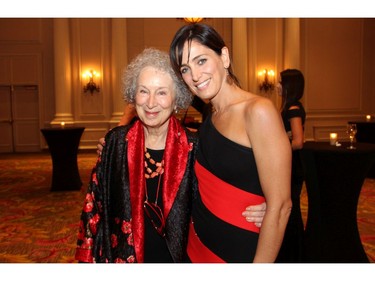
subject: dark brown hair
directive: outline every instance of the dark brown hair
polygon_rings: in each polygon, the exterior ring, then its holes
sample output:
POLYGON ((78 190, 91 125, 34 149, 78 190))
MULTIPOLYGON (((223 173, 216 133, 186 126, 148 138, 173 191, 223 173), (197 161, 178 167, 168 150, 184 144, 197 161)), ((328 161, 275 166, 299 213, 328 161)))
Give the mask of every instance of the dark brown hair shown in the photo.
POLYGON ((286 69, 280 73, 281 79, 280 83, 282 87, 282 110, 286 110, 293 104, 301 99, 303 95, 304 91, 304 77, 301 71, 297 69, 286 69))
MULTIPOLYGON (((204 24, 190 24, 182 27, 177 31, 174 37, 170 46, 169 54, 172 67, 176 73, 178 75, 182 78, 180 70, 182 62, 183 48, 186 41, 190 45, 193 40, 209 48, 214 51, 217 55, 221 56, 222 52, 222 48, 226 46, 224 41, 217 31, 212 27, 208 25, 204 24)), ((236 85, 240 87, 239 81, 233 72, 231 65, 228 65, 228 75, 230 84, 234 82, 236 85)), ((188 57, 190 54, 190 47, 189 52, 188 57)))

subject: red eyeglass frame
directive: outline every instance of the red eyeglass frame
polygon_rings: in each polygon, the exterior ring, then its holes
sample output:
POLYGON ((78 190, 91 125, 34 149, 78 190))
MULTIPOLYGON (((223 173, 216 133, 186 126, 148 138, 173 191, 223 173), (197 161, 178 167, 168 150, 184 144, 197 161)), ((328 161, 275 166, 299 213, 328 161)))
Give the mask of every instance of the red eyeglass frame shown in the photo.
POLYGON ((145 213, 150 220, 157 233, 163 237, 165 237, 165 221, 163 213, 161 209, 157 204, 145 200, 143 206, 145 213), (153 217, 150 213, 150 209, 153 213, 155 217, 156 216, 160 223, 159 224, 154 221, 153 217))

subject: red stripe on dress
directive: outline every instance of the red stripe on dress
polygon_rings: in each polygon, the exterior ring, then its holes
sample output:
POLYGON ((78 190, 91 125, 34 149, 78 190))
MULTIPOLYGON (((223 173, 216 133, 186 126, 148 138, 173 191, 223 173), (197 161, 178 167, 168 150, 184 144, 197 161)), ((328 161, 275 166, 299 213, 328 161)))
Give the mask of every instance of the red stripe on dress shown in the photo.
POLYGON ((259 228, 254 223, 246 221, 242 214, 246 207, 252 205, 257 205, 265 202, 265 197, 257 195, 242 190, 234 186, 229 184, 218 178, 196 161, 195 164, 195 170, 199 185, 199 192, 205 206, 216 216, 222 220, 237 227, 257 233, 259 233, 259 228))
POLYGON ((190 259, 193 263, 226 263, 222 259, 217 256, 212 252, 200 241, 199 237, 198 237, 195 232, 194 225, 192 222, 190 223, 188 241, 187 252, 190 259))

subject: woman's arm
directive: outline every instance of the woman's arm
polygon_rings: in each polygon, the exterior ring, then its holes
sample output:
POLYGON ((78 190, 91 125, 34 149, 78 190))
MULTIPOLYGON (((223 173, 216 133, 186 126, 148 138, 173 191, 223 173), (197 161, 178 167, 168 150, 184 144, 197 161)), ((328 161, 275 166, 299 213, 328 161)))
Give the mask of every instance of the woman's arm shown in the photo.
POLYGON ((93 169, 91 173, 91 178, 85 198, 83 207, 80 218, 80 223, 77 242, 77 246, 75 255, 75 259, 81 262, 88 263, 92 263, 94 259, 93 247, 101 224, 101 220, 100 209, 97 201, 100 197, 98 192, 100 191, 97 175, 98 168, 102 161, 97 161, 96 165, 93 169))
MULTIPOLYGON (((290 124, 291 128, 292 136, 291 147, 292 145, 292 150, 296 150, 301 149, 303 148, 304 138, 304 133, 303 129, 302 118, 297 116, 289 119, 290 124)), ((295 106, 293 106, 288 109, 290 110, 299 109, 299 107, 295 106)))
POLYGON ((282 243, 285 230, 289 217, 292 205, 290 197, 291 179, 291 146, 283 125, 281 117, 271 101, 263 99, 259 99, 247 110, 247 130, 256 161, 261 185, 267 203, 267 207, 260 232, 257 249, 254 262, 274 262, 277 256, 282 243))

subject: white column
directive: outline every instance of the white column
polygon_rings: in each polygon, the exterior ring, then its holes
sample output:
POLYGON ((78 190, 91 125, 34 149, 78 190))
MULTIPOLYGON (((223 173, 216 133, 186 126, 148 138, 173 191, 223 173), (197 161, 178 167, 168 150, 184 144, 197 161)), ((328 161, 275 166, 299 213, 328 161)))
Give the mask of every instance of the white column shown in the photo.
POLYGON ((284 69, 293 68, 300 69, 300 18, 285 18, 285 33, 284 38, 285 42, 284 55, 284 69))
POLYGON ((232 48, 233 48, 232 52, 233 56, 232 59, 233 63, 232 66, 235 74, 240 81, 241 85, 244 90, 248 90, 249 83, 248 82, 249 76, 248 53, 248 46, 247 42, 248 37, 247 30, 247 18, 233 18, 232 25, 232 48))
POLYGON ((127 57, 127 32, 126 19, 112 19, 112 86, 113 92, 112 96, 113 110, 111 119, 110 123, 117 125, 121 118, 123 114, 125 106, 121 90, 122 88, 122 74, 128 62, 127 57))
POLYGON ((63 18, 56 18, 54 21, 54 60, 55 64, 54 68, 55 72, 55 117, 51 124, 60 124, 63 120, 66 124, 73 123, 72 104, 71 74, 70 53, 69 19, 63 18))

